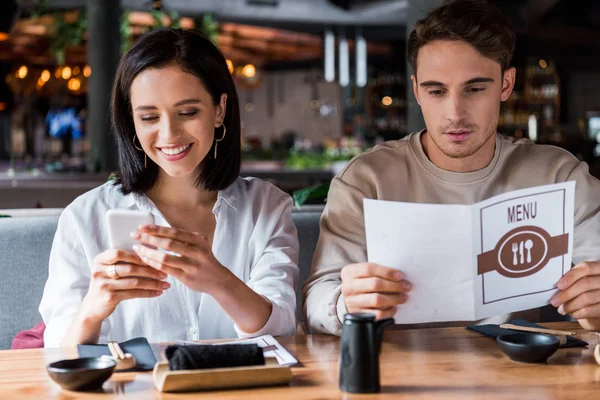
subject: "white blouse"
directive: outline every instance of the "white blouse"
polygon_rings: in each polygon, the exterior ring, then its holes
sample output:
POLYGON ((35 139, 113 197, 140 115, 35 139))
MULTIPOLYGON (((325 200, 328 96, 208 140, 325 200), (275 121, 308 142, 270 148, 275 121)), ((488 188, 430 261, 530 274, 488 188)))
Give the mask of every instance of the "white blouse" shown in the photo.
MULTIPOLYGON (((241 331, 211 296, 191 290, 170 276, 166 279, 171 285, 160 297, 127 300, 119 304, 113 313, 103 322, 99 342, 104 343, 108 340, 122 341, 141 336, 153 342, 258 336, 263 334, 286 335, 295 333, 295 312, 296 304, 295 287, 299 274, 297 263, 299 246, 296 229, 291 217, 292 203, 291 197, 269 183, 253 178, 238 178, 229 188, 219 192, 213 211, 216 221, 212 250, 218 261, 256 292, 272 302, 272 312, 267 322, 259 331, 250 333, 241 331)), ((136 209, 150 211, 154 216, 156 225, 170 226, 157 208, 147 196, 133 194, 123 195, 111 181, 79 197, 65 209, 60 217, 50 256, 49 275, 39 309, 46 326, 44 337, 45 347, 57 347, 77 313, 88 290, 94 257, 109 248, 105 216, 107 211, 114 208, 136 209)))

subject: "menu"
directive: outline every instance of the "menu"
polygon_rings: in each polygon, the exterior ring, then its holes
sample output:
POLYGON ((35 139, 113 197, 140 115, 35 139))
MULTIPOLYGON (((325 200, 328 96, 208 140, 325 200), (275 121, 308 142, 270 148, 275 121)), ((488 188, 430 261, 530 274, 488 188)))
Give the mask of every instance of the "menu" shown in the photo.
POLYGON ((573 241, 575 181, 522 189, 502 194, 472 205, 434 204, 407 203, 368 199, 364 199, 364 211, 368 261, 401 270, 412 286, 406 303, 399 306, 394 321, 403 324, 452 321, 473 321, 487 317, 540 307, 547 304, 556 290, 556 283, 571 267, 573 241))

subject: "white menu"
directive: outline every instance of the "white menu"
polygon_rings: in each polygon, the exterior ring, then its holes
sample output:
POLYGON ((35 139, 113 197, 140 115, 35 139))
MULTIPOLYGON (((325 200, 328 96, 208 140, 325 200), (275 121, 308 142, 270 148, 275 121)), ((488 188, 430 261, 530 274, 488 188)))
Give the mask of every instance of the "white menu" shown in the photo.
POLYGON ((406 303, 399 306, 394 321, 404 324, 451 321, 472 321, 496 315, 525 310, 546 305, 556 290, 555 284, 571 267, 573 241, 575 181, 518 190, 502 194, 472 205, 448 205, 396 202, 368 199, 364 199, 364 208, 368 261, 401 270, 412 286, 406 303))

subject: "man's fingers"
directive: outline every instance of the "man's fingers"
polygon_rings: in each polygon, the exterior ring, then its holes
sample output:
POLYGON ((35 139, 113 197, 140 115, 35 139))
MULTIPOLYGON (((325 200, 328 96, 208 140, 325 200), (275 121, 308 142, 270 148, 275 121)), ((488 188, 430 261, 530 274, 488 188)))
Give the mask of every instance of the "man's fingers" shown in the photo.
POLYGON ((585 262, 578 264, 574 267, 568 272, 557 282, 557 286, 559 290, 564 290, 572 286, 579 280, 587 276, 600 276, 600 262, 585 262))
POLYGON ((593 275, 591 276, 584 276, 575 281, 572 285, 565 289, 558 292, 552 297, 551 302, 553 305, 558 306, 570 302, 578 297, 584 295, 588 292, 592 292, 600 289, 600 275, 593 275))
POLYGON ((398 269, 386 267, 372 263, 359 263, 357 264, 350 264, 344 267, 341 274, 342 280, 347 279, 364 278, 377 277, 393 281, 399 281, 403 279, 403 275, 398 269))
MULTIPOLYGON (((571 300, 565 303, 558 308, 559 312, 564 315, 571 314, 576 318, 575 313, 580 310, 596 305, 600 305, 600 290, 593 290, 591 291, 587 291, 578 295, 571 300)), ((597 317, 597 315, 587 315, 581 318, 597 317)))
POLYGON ((572 317, 578 320, 587 319, 598 319, 600 315, 600 303, 590 305, 579 309, 571 313, 572 317))
POLYGON ((342 287, 342 292, 345 297, 363 293, 382 293, 395 294, 410 291, 411 287, 410 283, 404 280, 398 281, 393 281, 384 279, 377 277, 372 277, 370 278, 361 278, 353 279, 348 282, 343 282, 342 287))
POLYGON ((396 314, 397 308, 395 307, 388 307, 390 308, 382 309, 360 309, 352 312, 367 313, 369 313, 374 315, 376 320, 379 320, 387 318, 391 318, 396 314))
POLYGON ((404 303, 407 299, 407 295, 403 293, 395 294, 370 293, 366 294, 361 294, 344 298, 347 310, 351 312, 357 312, 354 310, 365 309, 385 309, 404 303))

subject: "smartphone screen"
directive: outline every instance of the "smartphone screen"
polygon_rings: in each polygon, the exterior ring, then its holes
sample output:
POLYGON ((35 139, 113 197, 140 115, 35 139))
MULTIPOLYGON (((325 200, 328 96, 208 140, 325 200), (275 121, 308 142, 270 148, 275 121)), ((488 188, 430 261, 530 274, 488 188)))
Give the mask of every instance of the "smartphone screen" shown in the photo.
POLYGON ((140 225, 154 224, 154 218, 152 214, 145 211, 122 209, 110 209, 106 215, 106 220, 108 229, 109 243, 110 249, 115 249, 132 251, 132 247, 138 242, 131 237, 131 233, 137 231, 140 225))

